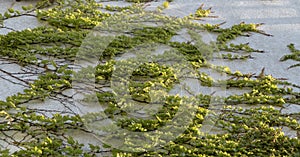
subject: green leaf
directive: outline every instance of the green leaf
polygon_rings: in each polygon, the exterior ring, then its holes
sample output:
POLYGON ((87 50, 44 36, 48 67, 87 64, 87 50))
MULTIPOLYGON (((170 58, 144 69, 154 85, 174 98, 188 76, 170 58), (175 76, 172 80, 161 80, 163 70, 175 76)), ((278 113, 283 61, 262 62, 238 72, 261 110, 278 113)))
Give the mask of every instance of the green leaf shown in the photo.
POLYGON ((14 13, 15 10, 13 8, 9 8, 8 10, 10 13, 14 13))
POLYGON ((5 12, 4 15, 6 18, 10 18, 12 16, 7 12, 5 12))

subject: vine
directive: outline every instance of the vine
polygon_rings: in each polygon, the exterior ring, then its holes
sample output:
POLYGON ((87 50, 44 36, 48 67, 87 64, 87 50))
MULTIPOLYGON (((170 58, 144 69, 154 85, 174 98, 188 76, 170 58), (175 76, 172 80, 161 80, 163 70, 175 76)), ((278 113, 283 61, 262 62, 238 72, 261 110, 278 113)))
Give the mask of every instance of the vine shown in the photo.
MULTIPOLYGON (((196 23, 191 19, 209 17, 212 8, 204 9, 202 4, 191 17, 178 18, 166 16, 158 12, 144 11, 144 3, 152 1, 126 1, 137 3, 124 7, 106 5, 92 0, 80 0, 74 1, 58 0, 53 3, 46 0, 38 2, 36 6, 24 6, 21 11, 10 8, 4 14, 0 14, 1 28, 7 28, 4 24, 5 20, 20 16, 32 16, 48 24, 45 26, 19 31, 11 29, 10 33, 0 36, 0 54, 3 58, 20 65, 22 70, 32 68, 39 69, 34 75, 38 77, 30 81, 22 78, 26 88, 21 92, 7 97, 6 100, 0 101, 0 139, 1 143, 0 152, 2 156, 97 156, 101 155, 126 156, 295 156, 300 155, 300 143, 299 139, 286 136, 281 128, 285 127, 300 133, 299 113, 289 114, 282 113, 277 108, 282 107, 286 104, 300 104, 299 86, 264 73, 264 68, 259 75, 253 74, 244 74, 238 71, 233 72, 227 66, 217 66, 210 63, 211 59, 228 59, 232 61, 252 58, 250 54, 254 52, 264 52, 250 47, 248 43, 236 45, 229 42, 240 36, 249 37, 251 32, 271 36, 257 28, 262 24, 251 24, 241 23, 228 28, 221 28, 221 24, 214 25, 196 23), (116 126, 128 131, 144 133, 154 131, 158 134, 149 135, 149 139, 154 140, 160 139, 160 145, 145 145, 141 147, 136 147, 138 141, 126 139, 123 146, 118 148, 104 142, 98 145, 82 143, 71 136, 74 130, 94 137, 100 136, 95 130, 91 130, 89 124, 100 123, 110 118, 116 122, 116 126), (194 79, 207 88, 225 86, 226 89, 246 89, 247 92, 225 96, 217 96, 213 94, 193 93, 187 86, 183 91, 189 93, 190 97, 170 94, 169 92, 186 79, 194 79), (182 106, 188 110, 195 111, 185 115, 180 113, 179 118, 192 117, 190 122, 178 137, 171 132, 162 132, 156 130, 173 121, 182 106), (82 90, 85 95, 83 102, 96 101, 104 110, 84 114, 76 112, 77 106, 71 101, 78 92, 82 90), (95 44, 83 45, 86 39, 95 26, 99 27, 101 31, 116 32, 122 30, 125 34, 114 36, 103 36, 102 41, 113 39, 108 45, 95 44), (215 116, 216 122, 215 127, 221 130, 213 136, 201 131, 206 116, 212 113, 220 113, 215 116), (81 67, 79 71, 72 68, 78 66, 74 61, 80 57, 85 58, 89 56, 96 56, 99 62, 96 66, 81 67), (35 102, 45 102, 49 100, 54 100, 63 106, 63 110, 35 107, 35 102), (216 42, 204 43, 199 33, 204 30, 217 35, 216 42), (155 43, 169 48, 151 60, 147 60, 147 52, 151 53, 158 47, 155 43), (175 41, 174 37, 183 29, 188 29, 189 40, 183 42, 175 41), (218 80, 200 70, 209 69, 221 74, 226 74, 228 78, 218 80), (76 82, 83 83, 90 78, 96 85, 87 90, 72 83, 76 82), (116 57, 131 53, 139 54, 140 50, 143 54, 135 59, 117 60, 116 57), (119 87, 112 92, 104 89, 113 87, 112 81, 126 83, 128 87, 119 87), (210 108, 213 102, 222 105, 217 108, 210 108), (215 58, 221 50, 229 53, 215 58), (125 72, 132 72, 129 78, 124 77, 125 72), (66 94, 72 89, 76 91, 74 95, 66 94), (240 104, 247 105, 247 108, 238 108, 240 104), (246 53, 246 55, 235 55, 231 53, 246 53), (149 20, 156 25, 146 25, 149 20), (113 25, 115 21, 121 21, 119 25, 113 25), (143 22, 138 24, 134 23, 138 19, 143 22), (182 65, 182 60, 186 60, 186 65, 182 65), (138 65, 137 61, 146 61, 138 65), (125 152, 124 147, 131 148, 125 152), (172 136, 174 141, 168 141, 172 136), (142 118, 145 114, 149 118, 142 118), (173 61, 171 66, 168 61, 173 61), (119 72, 114 69, 119 67, 119 72), (95 93, 96 99, 91 93, 95 93)), ((294 45, 290 43, 289 48, 292 54, 284 56, 281 61, 292 59, 298 62, 299 50, 295 49, 294 45)), ((103 131, 114 133, 119 130, 111 126, 92 126, 103 131)), ((174 126, 175 130, 181 128, 179 119, 174 126)), ((167 8, 173 1, 166 1, 162 7, 167 8)), ((12 73, 9 75, 18 78, 17 74, 12 73)), ((300 66, 296 64, 289 68, 300 66)), ((127 137, 123 135, 118 138, 127 137)))
MULTIPOLYGON (((300 50, 297 50, 294 45, 295 44, 290 43, 292 44, 290 44, 287 46, 291 52, 293 54, 283 56, 280 60, 281 62, 282 60, 282 62, 290 59, 296 61, 300 61, 300 57, 299 59, 300 54, 300 50)), ((299 66, 300 66, 300 64, 293 64, 295 65, 290 65, 292 66, 288 67, 288 69, 293 68, 299 66)))

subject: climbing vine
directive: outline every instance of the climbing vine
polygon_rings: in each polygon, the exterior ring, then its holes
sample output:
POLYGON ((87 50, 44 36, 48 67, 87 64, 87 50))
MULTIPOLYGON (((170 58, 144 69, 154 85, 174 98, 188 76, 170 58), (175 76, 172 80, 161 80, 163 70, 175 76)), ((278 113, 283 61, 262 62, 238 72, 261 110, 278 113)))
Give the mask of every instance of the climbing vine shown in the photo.
MULTIPOLYGON (((264 51, 251 48, 248 43, 240 44, 229 43, 239 37, 248 37, 253 33, 272 36, 258 29, 261 24, 243 22, 224 29, 220 24, 200 24, 191 20, 210 17, 211 8, 204 9, 202 4, 192 15, 181 18, 166 16, 160 10, 148 11, 144 9, 150 0, 125 0, 130 4, 123 7, 108 5, 101 1, 87 0, 57 0, 53 3, 43 0, 32 6, 23 6, 22 10, 8 9, 4 14, 0 14, 1 29, 8 29, 12 32, 0 36, 0 57, 19 65, 24 73, 30 73, 36 77, 29 80, 21 78, 16 74, 1 70, 3 72, 23 83, 25 90, 0 101, 0 152, 2 156, 98 156, 103 155, 112 156, 298 156, 300 151, 300 139, 286 136, 283 131, 283 127, 300 133, 299 113, 287 114, 280 111, 285 104, 300 104, 299 86, 264 73, 264 69, 257 75, 253 73, 245 74, 239 71, 233 71, 225 66, 217 66, 210 62, 215 59, 227 59, 231 61, 253 59, 251 53, 264 51), (34 16, 46 25, 35 28, 17 31, 4 25, 4 21, 19 16, 34 16), (198 81, 201 86, 211 89, 221 87, 227 90, 246 89, 243 93, 220 96, 194 92, 182 82, 191 79, 198 81), (92 137, 100 137, 102 132, 118 135, 119 139, 125 139, 119 148, 105 140, 95 144, 83 142, 72 134, 77 131, 92 137), (101 110, 96 109, 91 112, 78 112, 81 108, 73 101, 78 93, 83 93, 82 103, 96 102, 101 110), (150 144, 129 138, 126 134, 118 134, 120 129, 138 133, 156 132, 148 135, 144 140, 154 142, 150 144), (200 129, 205 126, 204 122, 209 114, 214 114, 214 127, 221 131, 210 135, 200 129), (204 31, 217 34, 215 42, 205 43, 200 34, 204 31), (76 61, 94 58, 99 62, 94 66, 81 67, 76 61), (190 38, 186 41, 176 41, 175 38, 183 29, 190 38), (205 68, 226 76, 226 78, 218 79, 203 71, 205 68), (188 96, 170 94, 179 85, 188 96), (149 55, 162 46, 167 48, 154 57, 149 55), (135 58, 117 60, 126 54, 135 54, 135 58), (173 128, 164 132, 159 130, 173 122, 173 128), (98 31, 102 33, 99 40, 89 35, 98 31), (105 125, 106 120, 114 120, 115 126, 105 125), (45 105, 47 101, 54 101, 55 108, 45 105), (191 120, 184 127, 182 124, 186 118, 191 120), (178 135, 171 131, 185 129, 178 135), (90 88, 84 88, 79 84, 86 84, 90 88), (45 104, 44 108, 35 103, 45 104), (218 107, 210 107, 214 102, 218 107), (110 41, 106 46, 104 41, 110 41)), ((289 48, 292 54, 284 56, 281 61, 292 59, 299 62, 299 51, 290 43, 289 48)), ((167 9, 173 3, 169 0, 162 3, 163 8, 167 9)), ((289 68, 300 66, 296 64, 289 68)))
MULTIPOLYGON (((299 59, 300 54, 300 50, 297 50, 294 45, 295 44, 290 43, 292 44, 290 44, 287 46, 291 52, 293 54, 286 55, 281 58, 280 61, 283 61, 281 62, 288 60, 300 61, 300 57, 299 59)), ((288 67, 288 69, 293 68, 299 66, 300 66, 299 62, 298 64, 290 65, 292 66, 288 67)))

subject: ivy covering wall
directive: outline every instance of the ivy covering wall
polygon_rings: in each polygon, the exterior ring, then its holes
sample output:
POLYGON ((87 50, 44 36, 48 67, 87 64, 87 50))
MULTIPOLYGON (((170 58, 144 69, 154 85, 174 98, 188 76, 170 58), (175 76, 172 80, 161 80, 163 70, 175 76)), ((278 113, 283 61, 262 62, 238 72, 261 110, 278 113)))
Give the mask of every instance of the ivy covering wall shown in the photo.
MULTIPOLYGON (((24 74, 32 74, 38 78, 28 80, 18 77, 13 72, 3 71, 22 82, 25 91, 10 96, 0 102, 0 139, 2 146, 0 150, 1 156, 142 156, 300 156, 300 139, 286 136, 282 129, 287 128, 298 133, 300 132, 299 113, 288 114, 280 112, 284 104, 300 104, 299 85, 265 74, 264 69, 251 73, 243 73, 239 71, 232 71, 227 67, 212 64, 212 60, 227 60, 231 61, 253 59, 251 53, 264 53, 264 51, 251 48, 248 43, 235 45, 232 41, 239 37, 249 36, 249 32, 267 36, 272 36, 258 29, 261 24, 247 23, 240 23, 224 29, 221 24, 200 23, 196 20, 209 17, 212 9, 202 5, 193 13, 182 18, 164 15, 163 10, 172 5, 172 1, 165 1, 153 11, 145 11, 145 7, 150 1, 129 1, 130 5, 123 7, 107 5, 107 3, 91 0, 57 0, 51 4, 48 0, 41 0, 34 6, 23 6, 22 10, 8 9, 4 14, 0 14, 0 28, 12 30, 7 35, 0 35, 0 56, 21 66, 24 70, 24 74), (45 26, 17 31, 4 25, 4 21, 21 16, 34 16, 45 26), (213 90, 220 87, 224 90, 247 90, 247 92, 223 96, 194 92, 182 83, 187 79, 195 80, 203 86, 213 90), (94 101, 102 111, 79 112, 74 100, 73 94, 66 94, 70 90, 85 94, 81 101, 89 104, 94 101), (105 135, 101 143, 81 143, 72 135, 73 130, 100 138, 105 135), (65 110, 34 107, 35 102, 43 103, 53 99, 65 110), (204 123, 209 115, 215 115, 211 118, 214 128, 218 130, 214 135, 203 131, 204 123), (216 39, 208 43, 203 41, 201 35, 203 31, 216 35, 216 39), (79 60, 89 62, 89 58, 98 61, 95 66, 80 67, 79 60), (182 85, 182 90, 190 95, 169 94, 178 84, 182 85), (183 30, 189 37, 186 42, 174 40, 183 30), (227 77, 215 78, 202 70, 209 70, 227 77), (167 47, 163 52, 153 57, 153 53, 162 46, 167 47), (116 58, 133 53, 136 57, 120 60, 116 58), (115 125, 104 125, 107 119, 113 120, 115 125), (133 135, 143 135, 144 139, 137 137, 129 137, 133 135), (80 84, 87 84, 89 88, 80 86, 80 84), (95 38, 92 34, 99 33, 95 38), (145 114, 149 118, 142 118, 145 114)), ((299 53, 294 44, 289 44, 291 54, 277 60, 283 61, 291 59, 299 62, 299 53)), ((297 63, 289 68, 299 68, 297 63)))

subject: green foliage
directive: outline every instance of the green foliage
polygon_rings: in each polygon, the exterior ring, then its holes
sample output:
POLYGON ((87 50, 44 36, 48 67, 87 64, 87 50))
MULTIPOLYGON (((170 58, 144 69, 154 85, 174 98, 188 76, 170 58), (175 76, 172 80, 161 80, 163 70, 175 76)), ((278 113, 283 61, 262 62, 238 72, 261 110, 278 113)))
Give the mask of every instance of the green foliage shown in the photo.
POLYGON ((278 105, 280 106, 290 100, 288 99, 284 100, 283 95, 293 94, 292 90, 289 88, 279 88, 278 86, 280 83, 275 79, 272 76, 268 75, 269 76, 264 76, 261 78, 253 80, 246 77, 242 79, 238 79, 237 81, 228 81, 227 84, 228 87, 240 87, 238 88, 247 87, 251 87, 252 91, 248 93, 244 93, 243 95, 235 95, 229 96, 226 100, 228 104, 235 104, 235 103, 239 104, 243 103, 250 104, 265 104, 278 105))
POLYGON ((10 57, 16 60, 21 63, 37 63, 37 55, 53 56, 55 57, 68 59, 72 60, 75 56, 78 48, 76 47, 80 46, 81 42, 85 36, 86 32, 82 31, 63 31, 59 29, 55 28, 40 27, 33 29, 28 29, 18 32, 11 32, 6 35, 0 35, 1 51, 1 55, 10 57), (66 47, 61 47, 62 45, 66 45, 66 47), (50 45, 52 47, 46 47, 50 45))
POLYGON ((104 51, 103 53, 103 57, 110 57, 123 53, 127 49, 131 49, 137 46, 147 42, 162 43, 166 43, 175 33, 169 30, 165 29, 161 27, 144 27, 141 29, 133 30, 132 35, 133 33, 134 37, 130 37, 123 35, 118 37, 112 41, 104 51))
POLYGON ((114 11, 119 12, 132 9, 132 7, 131 6, 127 6, 123 7, 115 6, 106 5, 105 8, 106 10, 110 11, 114 11))
MULTIPOLYGON (((292 90, 298 86, 275 78, 270 75, 265 75, 263 71, 260 75, 244 74, 238 71, 232 72, 227 66, 217 66, 210 63, 219 51, 226 51, 231 53, 221 55, 221 58, 232 60, 251 58, 250 52, 263 52, 252 48, 247 43, 238 45, 228 43, 240 36, 248 36, 249 32, 264 33, 256 28, 261 24, 251 24, 241 23, 228 28, 221 28, 220 25, 202 24, 195 23, 186 18, 167 17, 159 13, 155 14, 143 10, 142 6, 136 4, 126 7, 105 6, 92 0, 79 0, 75 1, 59 0, 50 8, 45 8, 50 5, 47 0, 38 2, 37 6, 24 6, 21 11, 10 8, 0 17, 1 27, 5 20, 35 11, 38 19, 46 21, 49 25, 21 31, 13 31, 5 35, 0 35, 0 55, 5 56, 25 67, 31 66, 44 69, 34 81, 28 82, 25 91, 7 97, 5 101, 0 101, 0 141, 17 148, 14 152, 1 146, 0 151, 1 156, 97 156, 107 152, 114 156, 298 156, 300 151, 300 140, 283 135, 282 126, 300 132, 299 119, 299 112, 292 115, 284 114, 270 106, 280 107, 286 104, 300 104, 299 92, 292 90), (130 138, 125 140, 124 146, 139 152, 124 151, 120 148, 116 148, 105 142, 98 145, 85 145, 72 138, 69 132, 76 131, 94 136, 99 136, 92 130, 88 130, 88 123, 96 122, 112 118, 120 128, 133 132, 145 133, 154 131, 158 134, 149 135, 146 140, 158 140, 159 146, 146 144, 142 148, 138 148, 130 138), (79 115, 62 101, 65 111, 34 108, 34 101, 42 102, 50 99, 57 100, 73 97, 64 95, 67 90, 79 88, 72 86, 72 82, 85 83, 91 80, 95 82, 96 99, 85 90, 87 96, 82 101, 97 101, 104 111, 79 115), (198 93, 194 94, 186 87, 185 92, 191 93, 190 97, 175 95, 168 93, 177 85, 181 83, 186 79, 195 79, 207 88, 224 86, 228 89, 245 89, 249 91, 242 94, 233 94, 226 96, 217 96, 198 93), (113 39, 104 49, 101 44, 88 48, 89 45, 82 45, 83 41, 95 26, 112 31, 122 31, 127 32, 113 37, 103 37, 103 41, 113 39), (90 66, 83 68, 78 72, 73 71, 70 64, 78 57, 84 58, 86 54, 78 55, 81 47, 87 46, 84 52, 101 62, 94 67, 90 66), (221 110, 216 117, 217 121, 215 127, 223 131, 213 135, 206 134, 201 131, 205 119, 208 114, 213 114, 217 110, 221 110), (217 41, 206 45, 199 34, 204 29, 217 35, 217 41), (171 40, 183 29, 189 29, 188 34, 192 40, 185 42, 180 42, 171 40), (143 53, 138 58, 119 61, 114 58, 129 52, 133 53, 139 50, 143 53), (217 80, 205 72, 201 72, 202 69, 209 69, 221 74, 225 74, 232 78, 222 80, 217 80), (152 58, 148 56, 147 52, 151 52, 157 48, 154 43, 169 47, 163 53, 152 58), (172 131, 162 132, 157 130, 174 121, 174 130, 184 128, 181 134, 175 135, 172 131), (113 88, 113 83, 122 81, 128 86, 108 91, 103 88, 113 88), (149 25, 142 23, 138 25, 133 23, 138 19, 155 21, 156 25, 149 25), (109 25, 113 20, 125 23, 117 28, 109 25), (220 109, 211 108, 212 103, 229 105, 220 109), (132 116, 142 110, 149 118, 132 116), (186 115, 191 120, 186 127, 181 124, 186 115), (240 104, 247 105, 251 109, 231 107, 240 104), (19 139, 13 134, 22 134, 24 138, 19 139), (238 52, 247 53, 246 55, 231 55, 238 52), (113 15, 102 10, 115 11, 113 15), (189 112, 179 114, 182 108, 189 112), (64 64, 59 64, 59 59, 64 59, 64 64), (100 149, 100 145, 105 146, 107 150, 100 149), (130 73, 130 77, 125 77, 125 73, 130 73), (161 63, 166 60, 174 63, 161 63), (143 108, 150 105, 148 110, 143 108), (173 141, 167 141, 172 137, 173 141)), ((299 53, 292 43, 289 47, 292 54, 284 56, 281 61, 292 59, 298 61, 299 53)), ((201 6, 193 17, 197 18, 208 17, 211 11, 201 6)), ((151 1, 127 0, 129 2, 142 3, 151 1)), ((108 128, 110 133, 114 133, 114 128, 108 128)))
MULTIPOLYGON (((295 44, 290 43, 292 44, 290 44, 287 46, 291 52, 293 54, 285 55, 279 60, 281 61, 292 60, 296 61, 300 61, 300 50, 297 50, 294 45, 295 44)), ((288 67, 288 69, 293 68, 299 66, 300 66, 300 64, 293 64, 295 65, 290 65, 292 66, 288 67)))
POLYGON ((235 25, 230 28, 224 29, 214 30, 222 33, 217 37, 217 39, 218 43, 223 44, 229 41, 234 39, 238 36, 240 36, 244 34, 242 33, 249 32, 258 32, 257 27, 260 25, 251 23, 251 24, 240 23, 240 24, 235 25))
POLYGON ((77 29, 82 28, 92 28, 100 24, 101 20, 102 21, 111 15, 109 13, 105 13, 99 10, 99 9, 102 5, 97 3, 93 1, 88 1, 86 2, 82 0, 80 0, 76 2, 71 1, 67 1, 63 2, 63 5, 60 5, 54 8, 46 10, 38 10, 37 15, 38 18, 42 20, 46 20, 49 24, 57 27, 62 29, 73 28, 77 29))
POLYGON ((207 17, 211 17, 209 16, 211 13, 211 8, 205 9, 203 9, 204 4, 201 4, 199 8, 197 9, 195 13, 190 15, 189 17, 195 19, 199 19, 207 17))
POLYGON ((130 96, 131 94, 133 100, 140 101, 150 102, 151 98, 149 94, 151 88, 155 87, 156 89, 160 86, 164 88, 172 89, 171 88, 173 83, 176 82, 176 76, 173 71, 169 68, 165 66, 162 66, 156 63, 147 63, 142 65, 137 69, 133 71, 130 84, 129 83, 130 96))

